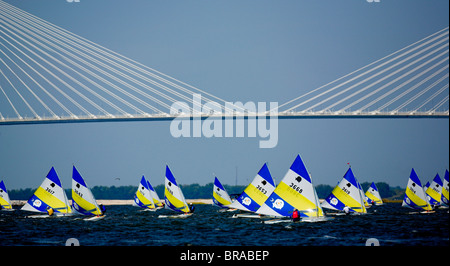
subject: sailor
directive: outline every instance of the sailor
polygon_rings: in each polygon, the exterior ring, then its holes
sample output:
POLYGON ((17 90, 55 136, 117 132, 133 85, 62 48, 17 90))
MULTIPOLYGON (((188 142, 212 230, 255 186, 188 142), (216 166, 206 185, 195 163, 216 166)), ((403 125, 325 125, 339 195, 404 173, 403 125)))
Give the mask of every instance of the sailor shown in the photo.
POLYGON ((189 208, 190 213, 193 213, 195 209, 195 208, 192 203, 190 203, 189 208))
POLYGON ((292 220, 293 222, 297 222, 300 221, 300 217, 299 212, 295 207, 292 214, 292 220))
POLYGON ((350 212, 350 208, 346 205, 343 209, 343 210, 345 214, 349 214, 350 212))
POLYGON ((102 204, 100 204, 100 207, 99 205, 101 211, 101 215, 105 215, 106 211, 106 207, 102 204))
POLYGON ((51 207, 48 206, 46 210, 48 215, 51 216, 53 215, 54 211, 51 207))

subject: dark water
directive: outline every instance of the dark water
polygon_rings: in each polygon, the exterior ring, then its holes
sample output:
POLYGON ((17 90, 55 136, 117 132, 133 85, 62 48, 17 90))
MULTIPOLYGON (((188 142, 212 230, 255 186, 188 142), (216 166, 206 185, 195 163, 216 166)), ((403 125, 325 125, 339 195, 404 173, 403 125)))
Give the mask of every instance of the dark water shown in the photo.
POLYGON ((220 213, 216 207, 205 205, 197 205, 195 214, 187 219, 157 219, 158 214, 174 214, 166 209, 155 212, 144 212, 134 206, 108 206, 107 217, 97 221, 83 221, 70 217, 39 219, 24 218, 27 213, 21 211, 9 212, 0 212, 0 246, 38 245, 49 246, 64 246, 68 238, 75 238, 84 246, 229 246, 295 246, 299 245, 312 246, 364 246, 368 238, 376 238, 381 246, 449 246, 449 218, 448 209, 439 210, 432 214, 411 214, 412 210, 403 208, 398 204, 386 204, 382 206, 376 206, 369 209, 369 214, 356 216, 336 216, 331 221, 312 223, 302 223, 262 224, 259 219, 232 219, 232 213, 220 213))

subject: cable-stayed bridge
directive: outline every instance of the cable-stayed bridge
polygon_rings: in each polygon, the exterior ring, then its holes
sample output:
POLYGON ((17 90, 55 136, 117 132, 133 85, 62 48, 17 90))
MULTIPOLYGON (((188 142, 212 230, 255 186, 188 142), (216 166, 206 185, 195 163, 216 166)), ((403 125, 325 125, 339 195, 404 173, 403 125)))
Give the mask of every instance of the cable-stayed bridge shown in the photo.
MULTIPOLYGON (((253 114, 242 107, 230 107, 225 100, 160 72, 99 45, 0 0, 0 125, 14 124, 113 121, 170 120, 180 115, 187 118, 196 115, 206 117, 225 114, 237 117, 247 117, 253 114), (178 102, 186 103, 188 110, 180 114, 170 113, 171 107, 178 102), (202 112, 202 102, 195 100, 195 94, 201 94, 203 103, 210 102, 216 112, 202 112)), ((278 118, 449 118, 449 28, 447 27, 382 58, 311 91, 278 105, 278 118)), ((257 115, 269 114, 265 112, 257 115)))

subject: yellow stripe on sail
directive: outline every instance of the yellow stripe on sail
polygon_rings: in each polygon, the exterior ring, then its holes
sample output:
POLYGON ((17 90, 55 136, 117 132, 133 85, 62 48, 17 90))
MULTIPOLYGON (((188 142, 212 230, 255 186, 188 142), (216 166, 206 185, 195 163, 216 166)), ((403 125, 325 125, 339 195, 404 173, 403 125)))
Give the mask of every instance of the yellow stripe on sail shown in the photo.
POLYGON ((448 201, 449 197, 449 190, 447 190, 444 186, 442 190, 442 194, 448 201))
POLYGON ((141 192, 142 191, 137 191, 136 195, 140 201, 142 203, 147 207, 152 209, 155 208, 155 207, 152 200, 150 200, 144 196, 141 192))
POLYGON ((89 202, 81 197, 76 193, 72 193, 72 200, 74 200, 75 201, 77 205, 95 215, 101 215, 101 211, 93 204, 89 202))
POLYGON ((12 209, 12 207, 6 200, 1 197, 0 198, 0 204, 3 208, 8 209, 12 209))
POLYGON ((427 194, 432 198, 439 203, 441 199, 441 193, 440 193, 431 187, 428 187, 426 191, 426 195, 427 194))
POLYGON ((43 188, 39 186, 35 193, 36 196, 52 208, 62 213, 67 213, 71 212, 71 211, 70 207, 56 197, 54 196, 43 188))
POLYGON ((227 205, 231 204, 231 202, 227 200, 226 200, 223 198, 217 193, 215 192, 217 191, 214 191, 213 196, 216 201, 223 205, 227 205))
POLYGON ((431 210, 431 206, 428 203, 428 202, 418 196, 408 187, 406 189, 406 194, 409 199, 415 204, 425 210, 431 210))
POLYGON ((257 189, 253 184, 250 184, 244 191, 250 198, 260 206, 266 201, 269 195, 264 194, 261 190, 257 189))
POLYGON ((175 197, 165 188, 165 196, 169 202, 179 210, 186 213, 190 211, 188 206, 184 204, 185 203, 175 197))
POLYGON ((306 215, 312 217, 323 216, 322 210, 313 202, 283 182, 280 182, 276 188, 274 192, 282 198, 288 203, 295 208, 303 212, 306 215), (307 212, 302 211, 311 210, 307 212), (316 213, 318 209, 319 213, 316 213))
POLYGON ((382 203, 382 200, 378 198, 370 192, 368 190, 365 194, 367 197, 376 203, 382 203))
POLYGON ((364 213, 366 209, 361 205, 361 203, 353 198, 339 187, 335 187, 335 188, 332 192, 338 200, 342 202, 345 205, 351 208, 355 211, 364 213))

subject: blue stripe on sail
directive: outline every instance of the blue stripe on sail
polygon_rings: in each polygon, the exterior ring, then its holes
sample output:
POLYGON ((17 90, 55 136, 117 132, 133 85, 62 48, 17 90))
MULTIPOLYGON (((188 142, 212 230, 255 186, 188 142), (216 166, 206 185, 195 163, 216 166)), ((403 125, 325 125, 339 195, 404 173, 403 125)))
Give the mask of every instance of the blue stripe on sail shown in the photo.
POLYGON ((279 195, 274 192, 274 194, 273 192, 265 203, 267 206, 277 213, 281 215, 286 217, 290 216, 294 208, 294 207, 282 199, 279 195))
POLYGON ((144 186, 144 188, 149 189, 147 181, 143 175, 142 178, 140 182, 140 185, 144 186))
POLYGON ((255 202, 247 193, 243 192, 237 200, 240 203, 246 208, 251 211, 256 212, 257 209, 259 209, 260 205, 255 202))
POLYGON ((3 180, 0 182, 0 189, 6 192, 7 194, 7 190, 3 180))
POLYGON ((258 175, 259 175, 275 187, 275 183, 272 177, 268 168, 267 164, 265 163, 258 173, 258 175))
POLYGON ((87 210, 83 208, 74 202, 73 201, 72 206, 77 212, 78 212, 84 215, 90 216, 94 216, 95 214, 91 213, 93 212, 97 209, 96 208, 89 210, 87 210))
POLYGON ((435 178, 432 180, 442 187, 443 185, 443 183, 441 179, 440 178, 439 174, 436 174, 435 178))
POLYGON ((74 165, 73 167, 73 174, 72 176, 73 180, 74 180, 81 185, 85 187, 87 187, 87 186, 84 180, 75 167, 74 165))
POLYGON ((353 173, 350 167, 345 174, 344 177, 344 178, 357 188, 359 188, 359 186, 353 173))
POLYGON ((186 207, 184 207, 184 206, 180 208, 178 208, 171 204, 171 203, 166 197, 165 200, 166 207, 174 211, 180 212, 184 212, 182 211, 180 210, 186 207))
POLYGON ((156 191, 154 189, 148 180, 147 181, 147 182, 149 190, 154 191, 156 191))
MULTIPOLYGON (((342 211, 346 205, 341 201, 332 193, 324 200, 327 202, 332 206, 337 209, 342 211)), ((351 213, 355 211, 351 208, 349 208, 351 213)))
POLYGON ((415 171, 414 172, 414 168, 412 168, 410 176, 410 179, 415 183, 421 187, 422 187, 421 183, 415 171))
POLYGON ((302 160, 301 159, 300 155, 297 155, 297 156, 290 168, 293 171, 306 180, 308 180, 309 183, 311 183, 311 180, 306 168, 302 160))
POLYGON ((420 206, 418 205, 405 194, 404 198, 403 203, 405 203, 410 207, 414 209, 422 210, 428 205, 424 205, 420 206))
POLYGON ((216 176, 215 178, 214 185, 220 189, 223 190, 225 190, 221 183, 220 182, 216 176))
POLYGON ((139 199, 136 194, 134 197, 134 200, 135 204, 139 206, 139 207, 146 208, 149 206, 151 205, 149 205, 143 204, 139 199))
MULTIPOLYGON (((31 205, 32 207, 41 212, 47 212, 47 208, 52 206, 50 206, 43 201, 34 194, 33 194, 31 198, 29 199, 27 203, 31 205)), ((56 212, 60 212, 58 208, 51 208, 56 212)), ((59 208, 65 210, 66 210, 65 206, 64 208, 59 208)))
POLYGON ((54 168, 55 167, 52 167, 47 175, 47 178, 60 187, 62 187, 60 180, 54 168))
POLYGON ((447 169, 444 176, 444 178, 448 183, 449 181, 449 172, 447 169))
POLYGON ((171 171, 167 165, 166 166, 166 173, 165 175, 168 180, 176 186, 178 186, 174 177, 171 171))
POLYGON ((373 181, 370 187, 376 191, 378 191, 378 190, 374 182, 373 181))

